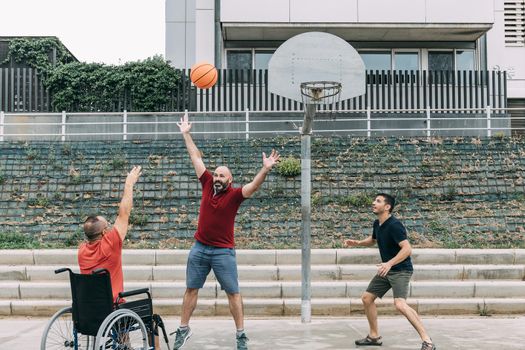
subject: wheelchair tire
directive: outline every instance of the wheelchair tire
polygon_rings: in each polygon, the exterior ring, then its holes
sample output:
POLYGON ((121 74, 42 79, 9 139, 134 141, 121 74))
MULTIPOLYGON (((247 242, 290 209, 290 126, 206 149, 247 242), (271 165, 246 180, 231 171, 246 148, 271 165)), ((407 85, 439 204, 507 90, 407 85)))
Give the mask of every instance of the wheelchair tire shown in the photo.
MULTIPOLYGON (((75 349, 74 339, 72 313, 72 307, 65 307, 54 314, 48 322, 45 328, 42 336, 40 350, 60 349, 75 349)), ((91 337, 77 333, 77 340, 78 344, 77 349, 83 350, 85 349, 89 349, 90 343, 93 344, 91 337)))
POLYGON ((148 337, 146 328, 141 318, 133 311, 125 309, 119 309, 108 315, 101 325, 96 336, 94 349, 98 350, 115 349, 125 349, 129 350, 138 349, 149 349, 148 342, 148 337))

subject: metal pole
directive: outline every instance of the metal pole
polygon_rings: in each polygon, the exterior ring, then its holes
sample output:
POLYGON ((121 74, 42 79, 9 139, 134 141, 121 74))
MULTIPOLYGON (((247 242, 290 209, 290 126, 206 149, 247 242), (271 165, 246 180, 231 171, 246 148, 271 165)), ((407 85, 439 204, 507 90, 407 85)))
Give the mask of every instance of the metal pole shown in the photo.
POLYGON ((301 265, 302 279, 301 318, 302 323, 311 323, 311 134, 312 130, 311 125, 316 112, 316 105, 309 103, 306 107, 306 112, 303 125, 301 129, 301 206, 302 220, 301 224, 302 238, 302 258, 301 265))

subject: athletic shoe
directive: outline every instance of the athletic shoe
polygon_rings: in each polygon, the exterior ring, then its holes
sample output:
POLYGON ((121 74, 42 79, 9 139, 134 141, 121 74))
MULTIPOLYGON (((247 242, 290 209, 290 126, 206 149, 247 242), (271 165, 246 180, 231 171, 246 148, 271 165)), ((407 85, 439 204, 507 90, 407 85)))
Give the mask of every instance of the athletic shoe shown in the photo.
POLYGON ((359 346, 381 346, 382 344, 381 337, 373 338, 368 335, 365 338, 361 339, 355 341, 355 344, 359 346))
POLYGON ((186 343, 191 336, 192 334, 190 327, 187 327, 189 328, 183 330, 179 328, 177 330, 173 349, 176 350, 181 349, 186 343))
POLYGON ((237 345, 237 350, 248 350, 248 346, 247 343, 249 339, 248 338, 244 332, 241 335, 237 336, 236 335, 237 345))
POLYGON ((437 349, 434 345, 433 343, 429 343, 425 341, 422 344, 421 350, 435 350, 437 349))

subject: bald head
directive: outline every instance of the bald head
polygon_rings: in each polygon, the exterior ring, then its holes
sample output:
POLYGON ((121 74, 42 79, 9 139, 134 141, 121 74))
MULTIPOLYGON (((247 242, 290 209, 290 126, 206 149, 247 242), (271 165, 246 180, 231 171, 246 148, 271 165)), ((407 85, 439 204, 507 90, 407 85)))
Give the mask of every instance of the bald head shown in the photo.
POLYGON ((87 239, 91 241, 97 239, 103 232, 108 226, 108 222, 104 217, 100 216, 89 216, 84 223, 83 228, 87 239))

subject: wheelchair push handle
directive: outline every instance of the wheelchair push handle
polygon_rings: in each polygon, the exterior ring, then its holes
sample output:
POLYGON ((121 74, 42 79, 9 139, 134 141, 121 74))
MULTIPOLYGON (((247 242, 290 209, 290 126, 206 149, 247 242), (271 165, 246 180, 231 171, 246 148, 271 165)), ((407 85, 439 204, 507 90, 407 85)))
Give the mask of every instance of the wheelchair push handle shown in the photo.
POLYGON ((54 271, 56 275, 57 274, 62 273, 68 271, 70 273, 72 273, 72 270, 69 268, 60 268, 54 271))

